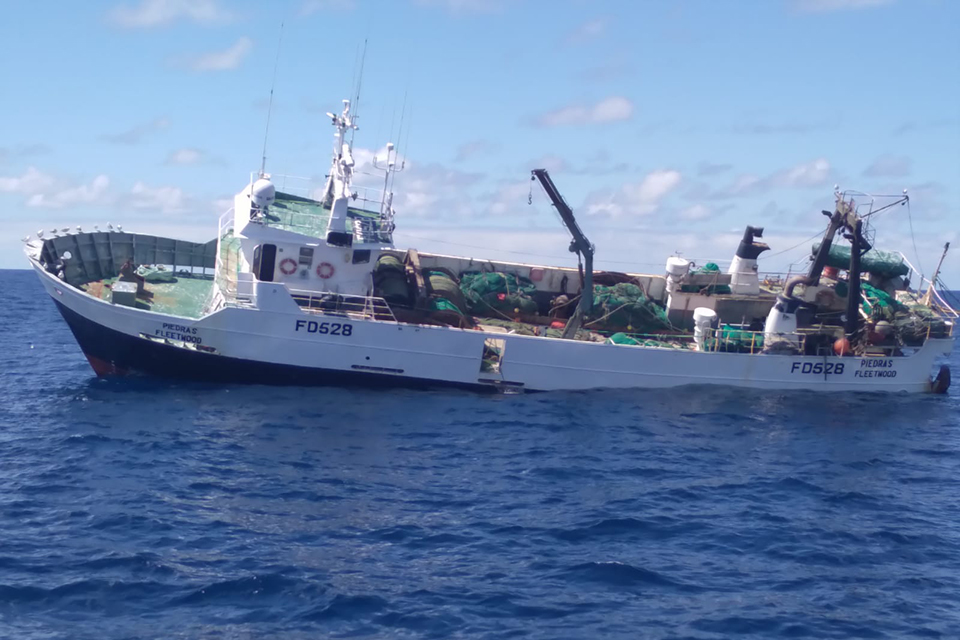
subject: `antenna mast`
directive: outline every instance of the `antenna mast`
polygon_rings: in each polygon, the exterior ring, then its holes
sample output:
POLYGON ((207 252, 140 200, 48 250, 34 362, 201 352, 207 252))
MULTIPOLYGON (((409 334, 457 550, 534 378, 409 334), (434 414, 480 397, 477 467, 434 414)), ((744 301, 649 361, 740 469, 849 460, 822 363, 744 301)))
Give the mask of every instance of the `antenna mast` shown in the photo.
POLYGON ((264 177, 265 173, 266 151, 272 107, 273 98, 282 41, 284 22, 281 23, 276 57, 268 104, 268 109, 263 146, 261 167, 259 173, 259 177, 264 177))
MULTIPOLYGON (((359 116, 359 104, 361 92, 363 75, 365 63, 365 59, 367 47, 367 40, 365 37, 361 58, 355 98, 353 102, 354 120, 359 116)), ((351 146, 355 135, 355 129, 351 135, 351 146)))

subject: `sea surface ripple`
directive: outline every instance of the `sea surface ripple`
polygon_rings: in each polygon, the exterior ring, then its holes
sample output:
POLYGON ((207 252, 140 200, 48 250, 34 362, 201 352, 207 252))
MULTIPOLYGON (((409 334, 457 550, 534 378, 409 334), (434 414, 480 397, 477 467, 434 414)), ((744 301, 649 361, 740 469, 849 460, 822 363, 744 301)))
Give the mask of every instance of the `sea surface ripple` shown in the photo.
POLYGON ((0 271, 7 299, 0 307, 0 638, 303 638, 333 637, 486 638, 960 638, 960 401, 954 389, 945 397, 750 392, 696 388, 667 391, 563 393, 485 397, 465 393, 219 386, 152 380, 97 381, 32 272, 0 271))

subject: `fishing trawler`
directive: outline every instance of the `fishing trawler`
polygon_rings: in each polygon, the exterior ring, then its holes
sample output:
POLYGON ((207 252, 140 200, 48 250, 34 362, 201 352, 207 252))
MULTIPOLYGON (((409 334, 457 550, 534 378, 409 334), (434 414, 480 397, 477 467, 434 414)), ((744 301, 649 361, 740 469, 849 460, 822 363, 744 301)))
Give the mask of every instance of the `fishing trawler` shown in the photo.
POLYGON ((383 178, 383 190, 364 189, 355 184, 356 164, 349 139, 358 128, 347 100, 340 114, 328 114, 335 130, 331 169, 322 190, 304 195, 290 193, 261 169, 234 198, 233 206, 220 217, 216 238, 204 244, 126 232, 119 228, 52 232, 25 239, 26 255, 98 376, 149 375, 209 381, 291 385, 442 386, 501 391, 534 391, 722 385, 763 389, 838 391, 945 392, 951 375, 943 360, 951 351, 956 314, 930 283, 927 289, 902 254, 872 249, 866 229, 877 209, 872 198, 858 205, 850 194, 837 191, 822 239, 812 250, 809 269, 792 277, 762 277, 756 261, 766 249, 761 228, 747 227, 728 270, 709 264, 700 268, 677 256, 667 259, 662 275, 593 270, 594 250, 545 169, 532 170, 531 179, 541 185, 570 232, 580 267, 570 268, 427 253, 394 246, 395 214, 391 179, 398 169, 398 152, 391 143, 373 165, 383 178))

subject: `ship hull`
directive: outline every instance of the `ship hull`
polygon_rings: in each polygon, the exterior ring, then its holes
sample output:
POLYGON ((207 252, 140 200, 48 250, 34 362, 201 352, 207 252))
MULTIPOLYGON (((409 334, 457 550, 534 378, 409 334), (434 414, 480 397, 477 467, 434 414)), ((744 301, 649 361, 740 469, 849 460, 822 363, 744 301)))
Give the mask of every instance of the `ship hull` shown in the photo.
POLYGON ((238 358, 188 349, 135 337, 94 322, 55 300, 57 307, 95 373, 101 377, 141 375, 216 383, 257 384, 272 385, 394 387, 425 389, 429 388, 450 387, 480 391, 491 389, 488 385, 471 385, 439 380, 391 377, 369 372, 336 370, 238 358))
POLYGON ((34 262, 35 269, 94 369, 99 376, 140 374, 203 381, 284 385, 360 385, 370 387, 449 387, 487 391, 507 389, 529 391, 576 390, 603 388, 663 388, 690 385, 718 385, 759 389, 888 392, 931 392, 931 375, 935 362, 952 349, 952 339, 930 340, 908 357, 878 358, 733 354, 613 345, 350 318, 309 313, 297 307, 282 284, 260 283, 259 308, 228 307, 198 319, 180 318, 107 303, 63 282, 34 262), (503 354, 499 372, 484 371, 484 343, 495 338, 503 354))

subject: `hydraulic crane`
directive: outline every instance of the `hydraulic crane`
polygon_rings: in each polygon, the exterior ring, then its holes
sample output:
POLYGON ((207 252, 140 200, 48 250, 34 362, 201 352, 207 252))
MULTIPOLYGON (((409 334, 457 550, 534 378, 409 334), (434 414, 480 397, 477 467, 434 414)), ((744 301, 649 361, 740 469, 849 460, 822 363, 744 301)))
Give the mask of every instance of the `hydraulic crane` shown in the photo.
POLYGON ((583 323, 584 319, 592 310, 593 304, 593 259, 595 248, 588 240, 580 228, 570 207, 566 204, 549 175, 547 169, 533 169, 531 180, 538 180, 543 189, 557 211, 572 237, 569 250, 577 254, 582 258, 583 268, 581 275, 581 291, 579 304, 565 326, 562 336, 565 339, 573 339, 583 323))

